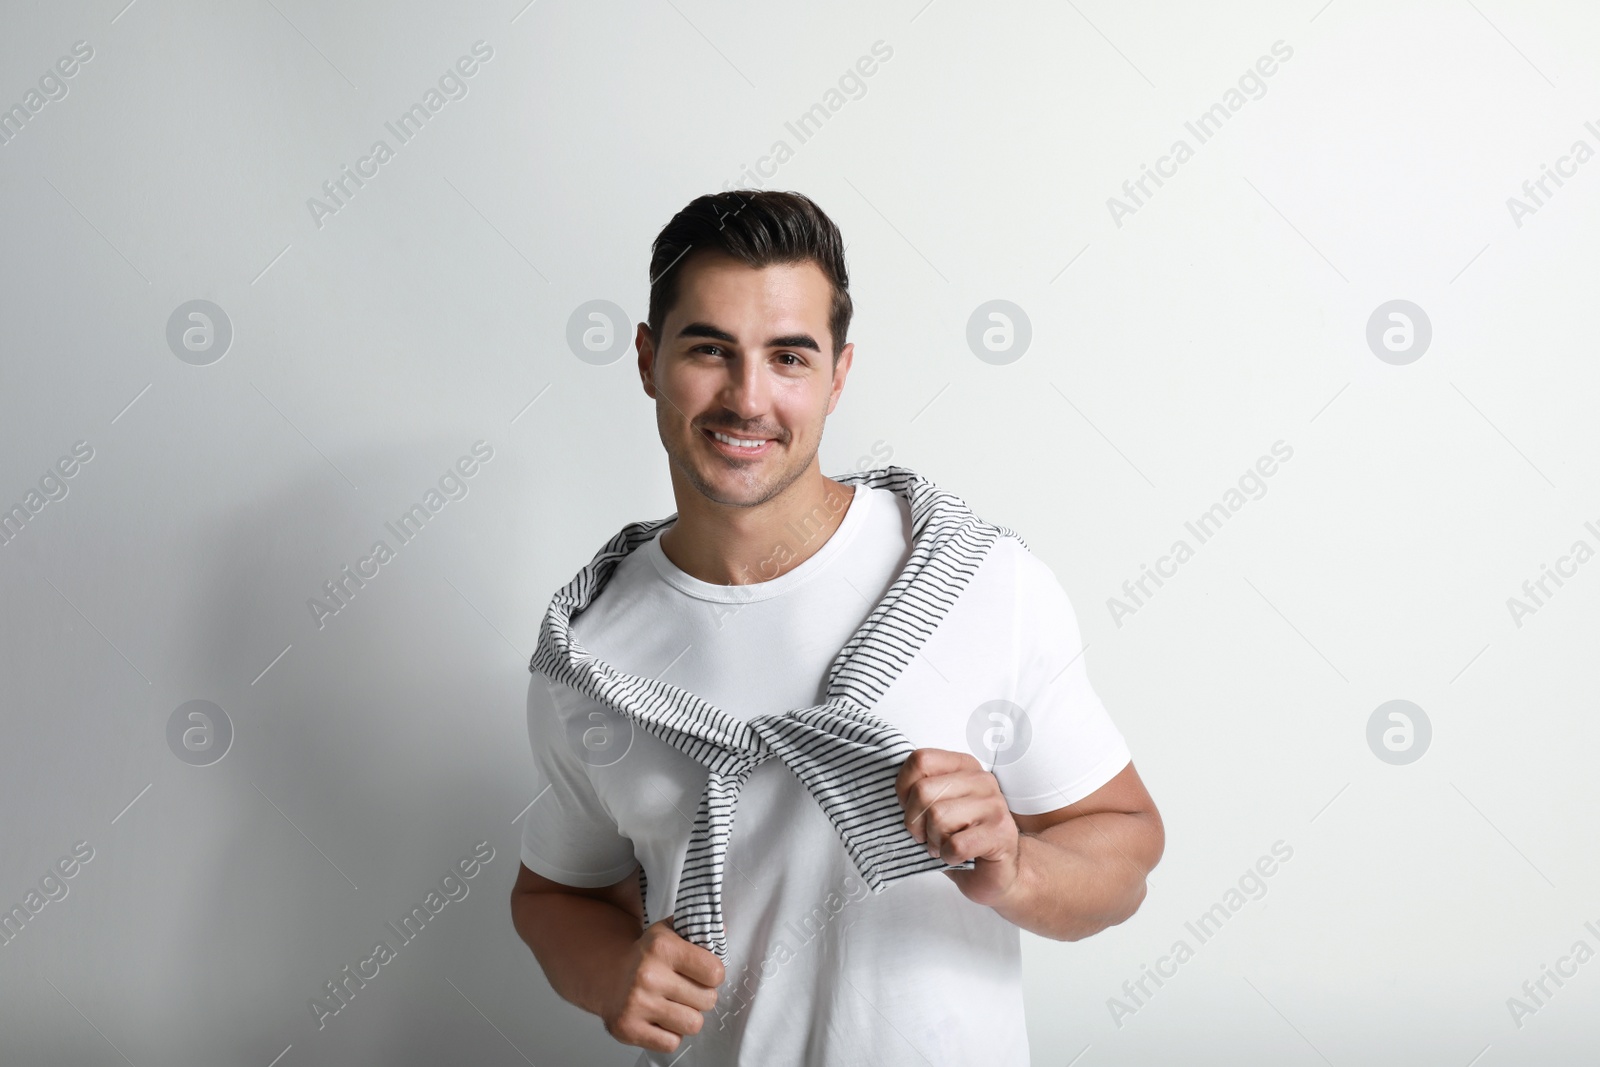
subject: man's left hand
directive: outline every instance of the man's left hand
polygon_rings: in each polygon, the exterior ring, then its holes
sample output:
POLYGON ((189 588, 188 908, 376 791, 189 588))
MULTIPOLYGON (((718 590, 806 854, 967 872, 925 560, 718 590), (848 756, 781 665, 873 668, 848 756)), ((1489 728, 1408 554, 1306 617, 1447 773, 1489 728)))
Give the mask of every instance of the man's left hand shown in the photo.
POLYGON ((991 907, 1000 902, 1014 889, 1020 875, 1019 831, 997 780, 971 754, 933 748, 916 749, 906 760, 896 781, 896 792, 906 816, 905 825, 915 839, 929 846, 929 851, 951 865, 976 860, 974 870, 944 871, 969 900, 991 907))

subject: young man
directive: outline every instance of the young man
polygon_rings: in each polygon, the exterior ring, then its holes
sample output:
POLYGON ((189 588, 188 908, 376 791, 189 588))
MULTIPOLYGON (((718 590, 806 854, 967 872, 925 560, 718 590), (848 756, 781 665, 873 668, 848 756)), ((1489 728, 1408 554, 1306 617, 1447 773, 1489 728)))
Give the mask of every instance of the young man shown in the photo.
POLYGON ((852 309, 839 231, 812 201, 795 193, 737 192, 696 198, 654 242, 649 322, 637 326, 638 371, 655 409, 678 509, 674 517, 627 527, 551 604, 527 701, 530 741, 545 791, 524 817, 521 870, 511 898, 513 921, 560 997, 600 1017, 614 1039, 644 1049, 638 1064, 1028 1065, 1018 930, 1075 941, 1132 916, 1165 845, 1161 819, 1084 670, 1074 613, 1052 573, 1015 535, 972 518, 961 503, 903 467, 830 479, 819 471, 817 447, 852 366, 853 345, 844 343, 852 309), (854 859, 907 834, 933 858, 874 893, 854 859), (824 705, 836 712, 784 758, 771 758, 785 714, 824 705), (889 780, 842 800, 855 762, 871 762, 867 723, 885 724, 875 754, 890 753, 889 780), (718 864, 705 858, 717 811, 737 811, 718 864), (711 770, 723 743, 763 758, 722 775, 711 770), (870 701, 846 701, 843 659, 851 676, 878 680, 870 701), (868 832, 865 813, 886 794, 892 828, 868 832))

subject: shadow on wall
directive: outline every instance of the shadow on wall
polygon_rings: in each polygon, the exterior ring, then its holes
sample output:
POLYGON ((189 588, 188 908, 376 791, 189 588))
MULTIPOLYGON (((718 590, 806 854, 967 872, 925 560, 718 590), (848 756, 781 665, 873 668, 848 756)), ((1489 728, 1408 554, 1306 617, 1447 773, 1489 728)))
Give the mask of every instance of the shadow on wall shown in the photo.
MULTIPOLYGON (((192 660, 171 665, 173 678, 207 679, 234 728, 230 751, 212 765, 167 767, 192 830, 167 830, 158 849, 173 861, 135 876, 154 880, 175 869, 156 908, 103 935, 145 944, 149 969, 125 991, 144 1021, 117 1043, 140 1063, 136 1049, 190 1052, 202 1060, 267 1066, 289 1046, 278 1067, 356 1062, 392 1065, 517 1062, 508 1042, 534 1062, 632 1065, 638 1055, 608 1038, 598 1021, 557 999, 510 923, 507 899, 519 863, 517 814, 535 793, 525 725, 527 662, 548 595, 584 561, 544 564, 551 533, 534 521, 544 499, 593 499, 590 485, 541 485, 561 476, 586 483, 585 472, 538 470, 500 440, 474 454, 470 441, 410 441, 337 459, 360 491, 320 462, 272 492, 229 501, 204 540, 211 548, 193 562, 201 592, 177 624, 190 627, 192 660), (323 585, 345 577, 345 568, 368 576, 337 605, 323 585), (506 589, 506 574, 555 573, 544 588, 506 589), (398 520, 415 503, 438 509, 404 529, 398 520), (313 612, 312 597, 338 610, 313 612), (215 669, 253 662, 256 670, 215 669)), ((60 1035, 27 1046, 5 1042, 23 1062, 45 1062, 60 1052, 60 1035)))

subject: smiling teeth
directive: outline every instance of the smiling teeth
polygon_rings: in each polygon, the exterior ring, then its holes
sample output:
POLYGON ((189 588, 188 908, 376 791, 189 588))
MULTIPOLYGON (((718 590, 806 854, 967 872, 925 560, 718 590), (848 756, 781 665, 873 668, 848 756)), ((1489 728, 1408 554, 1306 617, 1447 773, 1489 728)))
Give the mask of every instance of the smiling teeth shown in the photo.
POLYGON ((760 447, 766 443, 766 440, 749 441, 730 437, 724 434, 712 431, 712 436, 722 442, 737 447, 754 449, 760 447))

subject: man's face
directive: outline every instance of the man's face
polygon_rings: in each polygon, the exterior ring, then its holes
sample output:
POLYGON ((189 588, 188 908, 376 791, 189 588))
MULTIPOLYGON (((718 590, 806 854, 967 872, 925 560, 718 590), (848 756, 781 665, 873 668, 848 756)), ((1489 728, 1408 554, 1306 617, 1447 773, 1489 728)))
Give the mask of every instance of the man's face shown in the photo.
POLYGON ((702 495, 719 504, 746 507, 758 505, 783 491, 814 464, 826 416, 834 410, 853 356, 853 345, 845 345, 835 372, 828 323, 832 295, 828 280, 818 266, 810 261, 753 269, 719 252, 693 253, 682 265, 678 301, 665 318, 659 348, 653 346, 645 324, 638 327, 639 366, 646 393, 657 400, 658 431, 673 467, 702 495), (714 431, 748 444, 718 440, 714 431))

